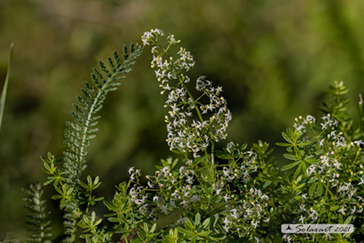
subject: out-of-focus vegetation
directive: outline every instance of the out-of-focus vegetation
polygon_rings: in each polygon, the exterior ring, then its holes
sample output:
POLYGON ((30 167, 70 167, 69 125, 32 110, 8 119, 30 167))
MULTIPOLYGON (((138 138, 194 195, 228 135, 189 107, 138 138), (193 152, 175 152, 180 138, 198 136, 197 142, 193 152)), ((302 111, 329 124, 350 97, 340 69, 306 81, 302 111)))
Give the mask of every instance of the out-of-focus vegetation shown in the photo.
MULTIPOLYGON (((0 240, 6 236, 7 231, 12 238, 20 237, 24 232, 21 188, 45 178, 39 156, 51 151, 55 155, 62 156, 65 121, 70 119, 69 113, 84 80, 88 80, 92 65, 96 66, 98 60, 121 48, 123 43, 139 41, 143 31, 158 27, 174 34, 195 57, 196 67, 191 72, 191 77, 204 74, 217 85, 223 86, 233 117, 229 133, 238 143, 255 142, 259 139, 273 144, 281 140, 281 133, 299 115, 313 114, 322 103, 327 86, 335 80, 344 80, 350 91, 351 100, 364 89, 364 41, 364 31, 361 25, 364 2, 335 0, 313 1, 272 1, 264 0, 196 1, 98 0, 57 1, 51 0, 1 0, 0 5, 0 79, 2 88, 7 69, 9 44, 13 42, 15 47, 0 140, 0 240)), ((110 94, 101 113, 100 130, 90 149, 88 175, 100 174, 101 190, 111 197, 114 185, 127 177, 127 168, 133 165, 145 171, 153 168, 156 162, 170 153, 164 141, 166 135, 163 108, 164 97, 157 95, 160 91, 149 64, 150 58, 141 57, 118 91, 110 94)))

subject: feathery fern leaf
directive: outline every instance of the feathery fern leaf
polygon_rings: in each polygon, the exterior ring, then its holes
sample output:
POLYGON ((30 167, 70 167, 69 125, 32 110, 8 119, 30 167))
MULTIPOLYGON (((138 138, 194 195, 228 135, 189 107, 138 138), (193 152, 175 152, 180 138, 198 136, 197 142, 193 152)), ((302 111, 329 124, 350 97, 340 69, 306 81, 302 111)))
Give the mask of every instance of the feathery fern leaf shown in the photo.
POLYGON ((65 219, 66 234, 70 236, 65 242, 73 242, 77 229, 76 217, 74 212, 79 212, 80 196, 80 181, 82 174, 86 167, 86 156, 88 152, 88 148, 98 129, 97 127, 100 116, 95 115, 101 109, 107 94, 111 91, 115 91, 120 84, 120 80, 126 77, 122 75, 131 72, 131 66, 135 64, 135 59, 141 55, 143 47, 137 44, 131 44, 129 50, 124 44, 123 51, 123 62, 115 51, 113 58, 108 58, 108 69, 103 62, 99 63, 100 69, 93 68, 91 75, 91 83, 85 81, 81 96, 77 96, 78 103, 74 105, 75 110, 71 112, 75 122, 66 122, 65 139, 64 143, 67 150, 64 153, 64 170, 67 184, 70 188, 74 188, 71 202, 65 208, 66 212, 65 219))
POLYGON ((29 231, 31 231, 27 240, 29 242, 51 242, 46 240, 48 238, 53 234, 50 233, 51 227, 50 228, 51 221, 47 219, 51 213, 46 211, 45 200, 42 200, 43 191, 41 184, 36 184, 34 185, 30 185, 30 190, 23 190, 29 196, 24 199, 25 203, 24 207, 30 212, 26 216, 27 219, 26 222, 30 226, 29 231))
POLYGON ((70 112, 77 122, 66 122, 67 128, 65 131, 65 140, 64 142, 66 149, 64 160, 65 160, 65 168, 68 179, 67 183, 71 185, 77 185, 81 176, 82 171, 86 168, 85 162, 88 148, 98 129, 97 126, 100 116, 96 116, 96 113, 100 110, 108 92, 116 90, 120 83, 119 81, 126 77, 122 75, 131 72, 131 67, 135 62, 134 60, 142 53, 142 46, 131 44, 129 54, 128 49, 124 44, 123 54, 124 60, 122 64, 119 57, 115 51, 114 56, 114 60, 109 57, 108 59, 109 69, 107 69, 104 63, 100 61, 100 69, 103 74, 94 67, 91 76, 91 84, 85 81, 81 96, 77 96, 78 103, 74 105, 75 111, 70 112))

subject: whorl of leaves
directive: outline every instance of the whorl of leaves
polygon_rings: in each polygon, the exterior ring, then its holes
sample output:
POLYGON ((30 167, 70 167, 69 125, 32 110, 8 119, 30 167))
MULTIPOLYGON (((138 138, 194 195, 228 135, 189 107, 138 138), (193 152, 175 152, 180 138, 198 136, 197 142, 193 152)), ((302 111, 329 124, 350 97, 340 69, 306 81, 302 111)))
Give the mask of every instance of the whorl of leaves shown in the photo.
POLYGON ((46 212, 45 200, 42 200, 43 192, 41 184, 36 184, 34 185, 30 185, 30 190, 28 189, 22 190, 28 195, 24 199, 25 203, 24 206, 29 213, 25 215, 27 219, 26 220, 26 224, 30 225, 28 230, 30 231, 29 236, 27 240, 29 242, 51 242, 45 240, 53 235, 50 233, 51 227, 50 228, 51 221, 47 219, 51 212, 46 212))

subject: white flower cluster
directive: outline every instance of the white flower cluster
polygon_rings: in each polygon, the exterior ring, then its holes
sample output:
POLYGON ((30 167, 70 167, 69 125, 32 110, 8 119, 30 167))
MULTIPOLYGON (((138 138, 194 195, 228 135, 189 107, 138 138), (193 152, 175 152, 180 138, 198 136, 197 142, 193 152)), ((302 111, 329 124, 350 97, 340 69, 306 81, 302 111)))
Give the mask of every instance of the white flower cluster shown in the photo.
POLYGON ((227 194, 224 196, 224 200, 227 202, 225 207, 228 213, 224 220, 224 225, 223 227, 226 232, 237 232, 239 235, 244 236, 252 234, 262 221, 269 222, 270 218, 266 215, 269 215, 268 208, 269 208, 268 203, 269 198, 267 195, 263 194, 261 190, 252 187, 248 192, 243 200, 236 201, 231 199, 227 194))
MULTIPOLYGON (((351 216, 361 215, 364 212, 361 194, 363 190, 364 179, 363 174, 364 165, 362 164, 361 151, 364 144, 363 140, 357 140, 349 141, 357 137, 349 135, 342 131, 341 124, 330 114, 321 117, 321 122, 315 126, 315 118, 309 115, 305 118, 300 117, 295 119, 294 127, 301 135, 310 128, 312 137, 306 138, 306 141, 317 141, 317 147, 321 153, 311 154, 312 162, 306 169, 306 174, 312 182, 322 184, 326 195, 331 195, 326 201, 342 202, 333 207, 329 202, 327 205, 317 204, 312 204, 312 200, 316 200, 321 197, 316 193, 309 196, 306 192, 302 197, 299 211, 301 214, 298 220, 301 223, 314 223, 321 219, 318 212, 329 211, 336 212, 331 220, 339 219, 340 215, 351 216)), ((288 235, 284 235, 283 239, 289 242, 295 238, 288 235)))
POLYGON ((243 182, 247 182, 250 178, 250 174, 256 172, 258 167, 258 163, 256 154, 254 153, 255 154, 251 157, 247 156, 243 158, 243 162, 242 162, 240 167, 236 164, 231 164, 228 166, 224 166, 223 168, 222 175, 224 180, 228 182, 232 182, 234 179, 238 178, 242 180, 243 182))
POLYGON ((305 126, 315 124, 316 119, 313 116, 309 115, 305 118, 304 118, 301 116, 295 119, 294 128, 300 132, 300 134, 304 132, 302 131, 307 127, 305 126))
POLYGON ((129 168, 128 172, 130 176, 130 180, 135 181, 137 177, 138 178, 141 174, 141 173, 140 169, 135 169, 134 167, 130 167, 132 168, 129 168))
POLYGON ((218 141, 227 137, 227 130, 228 124, 232 117, 227 105, 226 100, 220 95, 222 91, 222 87, 213 87, 211 81, 205 79, 205 77, 199 77, 196 82, 195 89, 201 93, 199 97, 195 99, 185 85, 190 82, 190 78, 185 74, 196 64, 190 52, 181 47, 177 54, 179 58, 175 60, 169 55, 168 51, 170 46, 180 42, 175 39, 173 35, 168 36, 167 40, 169 44, 167 48, 162 48, 158 43, 159 38, 164 35, 162 30, 155 29, 144 33, 142 37, 144 45, 151 45, 152 49, 153 59, 151 63, 151 67, 156 69, 155 74, 157 79, 160 83, 162 90, 161 94, 168 93, 165 107, 169 107, 170 109, 164 120, 167 124, 167 142, 171 150, 177 150, 185 153, 192 152, 195 157, 199 157, 198 152, 206 150, 209 145, 210 141, 218 141), (202 100, 209 100, 203 104, 202 100))
POLYGON ((169 166, 166 166, 155 172, 155 176, 147 176, 148 181, 147 183, 150 189, 157 188, 159 191, 159 196, 154 196, 153 200, 161 210, 161 212, 167 214, 170 206, 172 210, 181 206, 187 209, 192 203, 196 203, 202 200, 201 199, 199 194, 192 185, 195 179, 195 172, 187 166, 183 166, 179 168, 179 173, 176 173, 171 170, 169 166))
POLYGON ((129 192, 129 193, 131 197, 131 201, 140 206, 144 204, 148 197, 145 193, 145 191, 142 186, 138 186, 140 187, 132 187, 129 192))
POLYGON ((154 44, 149 42, 152 40, 157 41, 158 41, 161 36, 164 36, 164 32, 162 30, 158 29, 153 29, 150 31, 145 32, 141 38, 144 46, 147 45, 154 44))

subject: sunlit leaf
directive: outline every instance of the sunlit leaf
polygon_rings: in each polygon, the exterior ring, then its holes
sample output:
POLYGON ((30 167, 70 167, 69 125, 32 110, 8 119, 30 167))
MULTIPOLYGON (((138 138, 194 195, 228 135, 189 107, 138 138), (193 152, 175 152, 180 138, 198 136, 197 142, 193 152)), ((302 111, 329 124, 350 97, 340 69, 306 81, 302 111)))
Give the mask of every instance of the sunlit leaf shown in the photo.
POLYGON ((6 99, 7 90, 9 82, 10 70, 10 65, 12 57, 13 49, 13 43, 11 43, 10 47, 10 51, 8 63, 8 67, 6 76, 5 81, 2 92, 0 99, 0 129, 1 131, 1 127, 3 115, 5 107, 5 103, 6 99))

